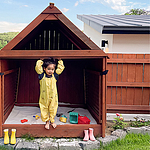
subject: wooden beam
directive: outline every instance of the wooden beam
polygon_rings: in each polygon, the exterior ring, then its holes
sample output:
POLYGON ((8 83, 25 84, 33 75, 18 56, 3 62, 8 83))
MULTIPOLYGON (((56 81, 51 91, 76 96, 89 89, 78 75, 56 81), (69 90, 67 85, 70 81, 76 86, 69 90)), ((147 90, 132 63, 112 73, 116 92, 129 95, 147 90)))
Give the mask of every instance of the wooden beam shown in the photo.
MULTIPOLYGON (((150 111, 148 110, 117 110, 118 113, 123 114, 137 114, 137 115, 140 114, 150 114, 150 111)), ((107 113, 115 113, 116 115, 116 110, 114 109, 115 110, 111 109, 107 109, 107 113)), ((136 116, 136 115, 135 115, 135 116, 136 116)))
POLYGON ((60 57, 64 59, 64 58, 68 59, 77 58, 98 58, 107 57, 107 54, 103 53, 103 51, 101 50, 8 50, 6 51, 0 51, 0 58, 7 59, 5 58, 12 59, 38 59, 42 57, 60 57))
POLYGON ((107 104, 107 109, 110 109, 108 110, 112 109, 117 111, 118 110, 139 110, 137 111, 144 110, 148 110, 150 114, 150 106, 146 105, 119 105, 107 104))
POLYGON ((108 64, 113 63, 135 63, 133 64, 138 63, 150 63, 150 59, 108 59, 107 62, 108 64))
POLYGON ((1 95, 2 102, 1 100, 2 105, 1 109, 2 115, 2 123, 4 123, 4 74, 2 77, 2 86, 1 84, 2 88, 1 86, 2 92, 2 97, 1 95))
POLYGON ((6 75, 14 72, 18 70, 19 69, 11 69, 13 70, 8 70, 4 72, 4 75, 6 75))
POLYGON ((99 124, 75 124, 57 125, 58 126, 54 129, 51 125, 49 130, 47 130, 44 128, 44 124, 3 124, 3 129, 9 129, 10 132, 12 128, 15 128, 17 130, 16 135, 16 137, 20 137, 25 134, 30 134, 35 137, 79 137, 83 138, 84 136, 84 130, 88 130, 89 128, 93 128, 94 130, 94 136, 97 137, 101 136, 101 125, 99 124))
MULTIPOLYGON (((94 73, 98 75, 99 81, 99 123, 102 123, 102 128, 103 128, 103 120, 102 122, 103 116, 102 118, 103 112, 101 111, 104 111, 100 109, 104 108, 102 106, 102 99, 103 101, 102 96, 102 77, 101 77, 99 72, 92 72, 94 73), (97 73, 98 73, 99 74, 97 74, 97 73), (102 113, 101 114, 101 112, 102 112, 102 113)), ((102 135, 103 135, 103 134, 102 133, 102 135)), ((102 130, 103 130, 103 129, 102 129, 102 130)))
POLYGON ((107 82, 107 86, 112 86, 115 87, 113 86, 124 87, 150 87, 150 83, 148 82, 107 82))
POLYGON ((51 14, 46 18, 44 19, 46 20, 59 20, 52 14, 51 14))
MULTIPOLYGON (((102 75, 102 137, 105 137, 105 133, 106 121, 106 76, 104 75, 102 75)), ((106 70, 107 58, 103 58, 103 64, 102 68, 103 66, 102 71, 105 71, 106 70)))

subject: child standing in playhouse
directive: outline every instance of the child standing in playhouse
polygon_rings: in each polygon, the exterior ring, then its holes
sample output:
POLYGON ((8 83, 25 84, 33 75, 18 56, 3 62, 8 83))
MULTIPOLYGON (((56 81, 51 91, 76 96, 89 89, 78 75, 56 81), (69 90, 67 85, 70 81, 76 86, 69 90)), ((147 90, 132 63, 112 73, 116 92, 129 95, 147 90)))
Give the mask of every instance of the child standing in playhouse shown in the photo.
POLYGON ((39 104, 41 112, 41 118, 43 122, 46 122, 45 128, 48 129, 49 129, 49 120, 53 128, 56 128, 57 125, 53 122, 55 121, 54 119, 56 115, 58 106, 58 99, 57 88, 56 83, 58 79, 58 77, 62 72, 64 69, 65 68, 62 60, 59 60, 58 63, 57 68, 55 71, 56 64, 54 59, 52 58, 48 58, 50 59, 38 60, 36 63, 35 69, 38 74, 38 76, 40 84, 40 93, 39 104))

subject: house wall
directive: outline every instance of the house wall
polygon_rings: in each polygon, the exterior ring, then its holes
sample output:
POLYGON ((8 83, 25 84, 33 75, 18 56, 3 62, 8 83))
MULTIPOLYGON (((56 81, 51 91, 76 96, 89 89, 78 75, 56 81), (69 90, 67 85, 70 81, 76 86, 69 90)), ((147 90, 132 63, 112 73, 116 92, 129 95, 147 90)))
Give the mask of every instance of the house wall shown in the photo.
POLYGON ((125 35, 114 34, 113 37, 113 43, 112 52, 119 53, 119 52, 128 53, 128 54, 131 53, 139 53, 144 54, 142 53, 150 54, 150 34, 123 34, 125 35))
POLYGON ((106 52, 113 53, 126 53, 135 54, 133 53, 140 54, 150 54, 150 35, 148 34, 102 34, 99 32, 95 30, 95 29, 84 23, 84 33, 89 37, 101 48, 106 52), (108 46, 107 44, 108 49, 104 48, 101 47, 101 41, 103 40, 108 40, 108 46))
POLYGON ((89 38, 90 36, 91 41, 92 39, 94 43, 98 46, 105 51, 105 48, 102 48, 101 45, 101 41, 104 40, 108 40, 109 45, 108 43, 109 51, 112 52, 113 37, 113 35, 111 34, 103 34, 103 35, 99 32, 95 30, 95 29, 84 23, 84 32, 89 38))

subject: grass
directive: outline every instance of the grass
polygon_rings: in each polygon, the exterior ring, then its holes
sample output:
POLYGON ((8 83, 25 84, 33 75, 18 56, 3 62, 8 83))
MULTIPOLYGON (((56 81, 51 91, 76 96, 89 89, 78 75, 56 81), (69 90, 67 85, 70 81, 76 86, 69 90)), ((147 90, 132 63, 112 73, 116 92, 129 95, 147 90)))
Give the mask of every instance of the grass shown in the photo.
POLYGON ((22 134, 21 138, 26 140, 27 141, 31 141, 35 139, 30 133, 27 133, 23 135, 22 134))
POLYGON ((15 150, 11 147, 6 146, 8 145, 3 145, 1 146, 0 144, 0 150, 15 150))
POLYGON ((113 141, 109 144, 104 146, 100 146, 102 147, 98 150, 150 150, 150 135, 146 134, 145 135, 141 134, 137 134, 131 133, 133 134, 127 134, 125 138, 123 139, 118 139, 115 141, 113 141))

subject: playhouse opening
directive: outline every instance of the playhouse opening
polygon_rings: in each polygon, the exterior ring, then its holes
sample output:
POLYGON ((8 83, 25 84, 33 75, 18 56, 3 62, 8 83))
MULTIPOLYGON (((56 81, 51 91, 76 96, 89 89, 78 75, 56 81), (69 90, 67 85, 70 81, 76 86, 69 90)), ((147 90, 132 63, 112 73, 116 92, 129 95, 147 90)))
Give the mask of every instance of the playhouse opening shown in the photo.
MULTIPOLYGON (((68 119, 66 123, 70 124, 69 117, 69 112, 76 112, 80 115, 85 115, 91 120, 91 124, 97 124, 101 122, 102 118, 102 84, 101 80, 102 76, 100 74, 102 71, 102 63, 103 59, 99 58, 93 59, 90 58, 86 59, 63 59, 65 67, 64 71, 60 76, 57 83, 59 107, 57 113, 60 114, 66 115, 68 119)), ((38 76, 35 70, 36 59, 18 59, 14 60, 5 60, 4 62, 10 67, 8 71, 4 71, 3 83, 4 81, 4 120, 4 124, 21 124, 21 119, 25 119, 29 120, 25 123, 34 124, 44 124, 41 119, 36 120, 33 116, 37 115, 40 116, 40 110, 38 106, 40 88, 39 87, 39 81, 38 76)), ((65 124, 59 121, 59 117, 55 116, 55 120, 57 124, 65 124)))

